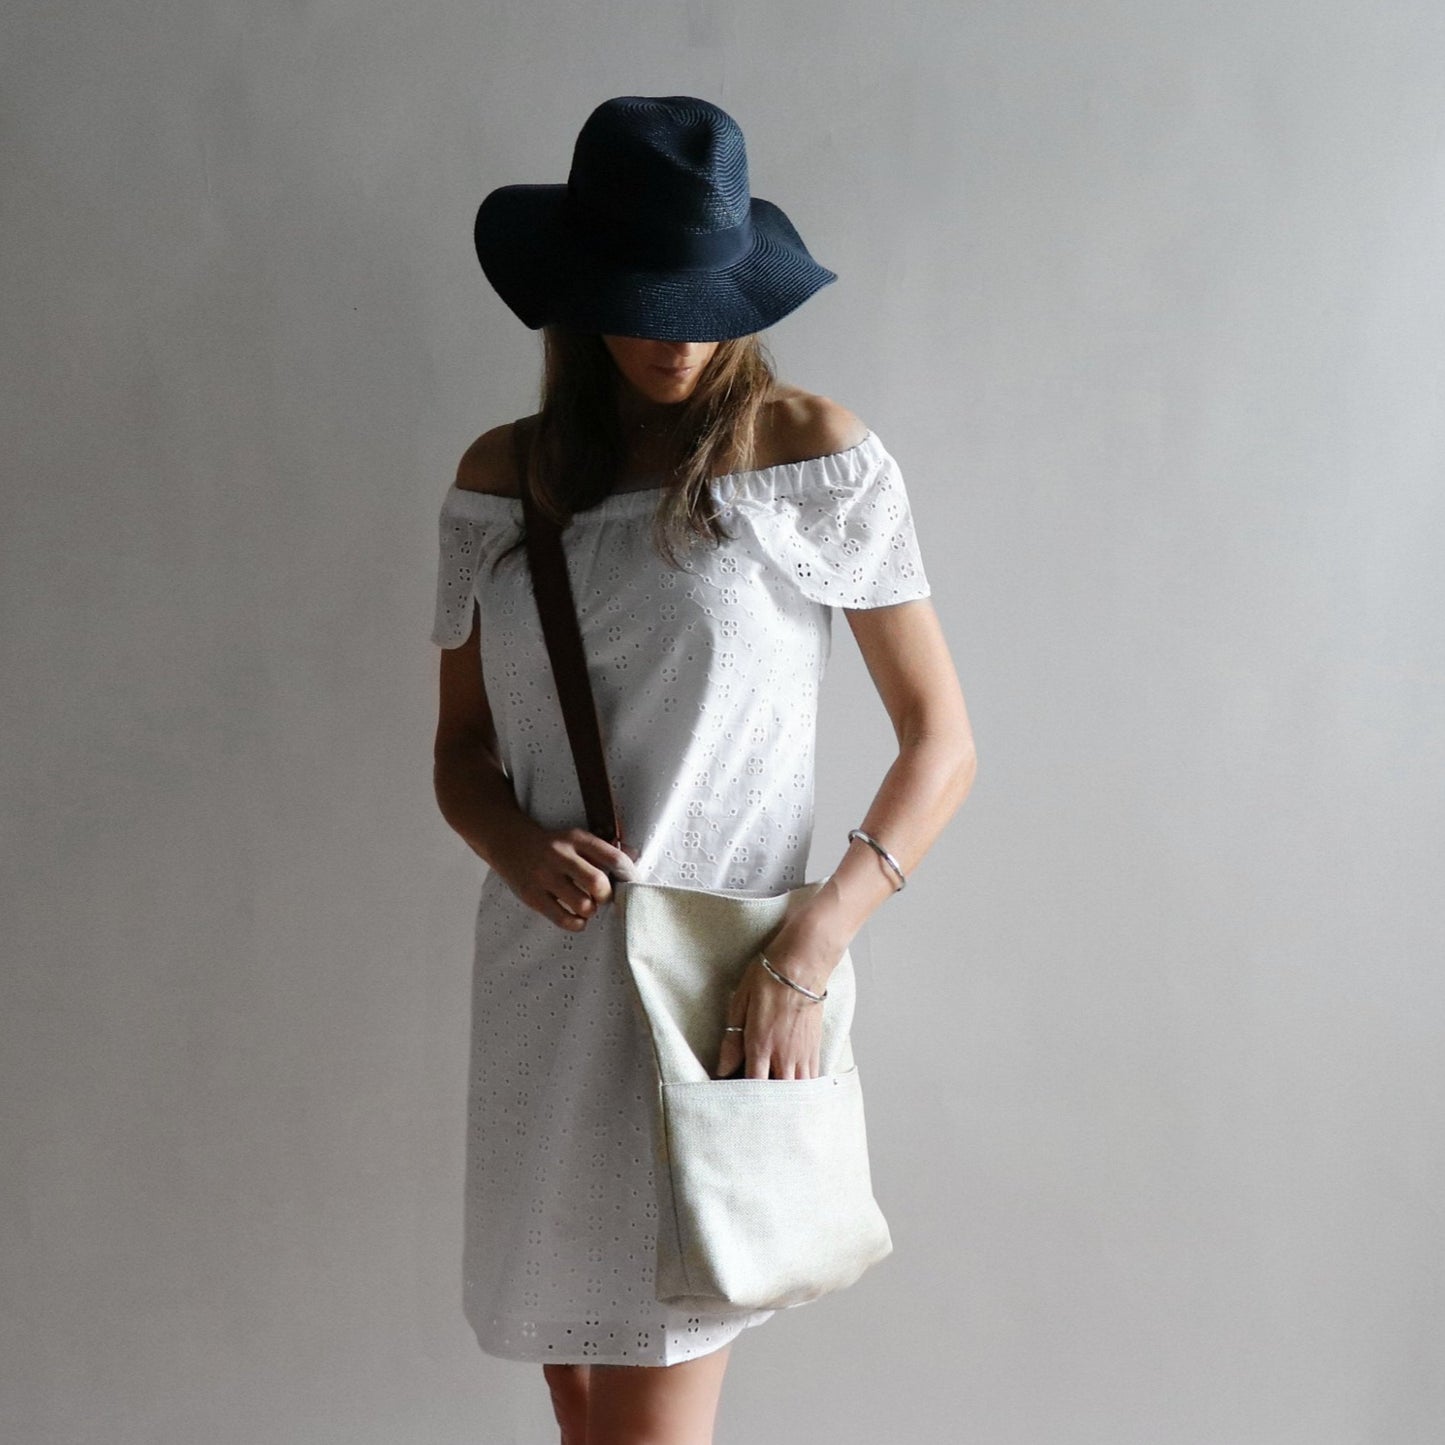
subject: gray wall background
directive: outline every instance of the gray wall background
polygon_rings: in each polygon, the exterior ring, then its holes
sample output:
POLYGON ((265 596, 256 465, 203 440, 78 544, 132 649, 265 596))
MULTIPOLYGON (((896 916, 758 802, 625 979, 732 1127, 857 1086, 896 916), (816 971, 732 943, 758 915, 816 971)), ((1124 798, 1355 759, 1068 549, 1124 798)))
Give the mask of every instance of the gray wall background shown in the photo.
MULTIPOLYGON (((780 202, 839 281, 771 333, 784 377, 851 405, 900 459, 980 743, 979 783, 904 895, 878 912, 856 944, 876 1175, 898 1251, 853 1290, 777 1319, 734 1349, 719 1442, 964 1440, 1006 1445, 1410 1445, 1445 1433, 1445 1073, 1440 885, 1445 658, 1440 586, 1445 455, 1445 14, 1434 3, 903 3, 473 5, 125 3, 7 8, 3 21, 4 649, 0 1436, 27 1445, 450 1445, 550 1440, 539 1370, 481 1357, 460 1315, 458 1271, 470 924, 479 869, 430 798, 435 514, 461 451, 480 430, 533 407, 540 349, 485 285, 469 247, 473 206, 495 184, 564 179, 577 127, 607 95, 701 93, 729 108, 748 134, 754 193, 780 202)), ((839 616, 822 733, 816 870, 831 868, 891 757, 891 733, 839 616)))

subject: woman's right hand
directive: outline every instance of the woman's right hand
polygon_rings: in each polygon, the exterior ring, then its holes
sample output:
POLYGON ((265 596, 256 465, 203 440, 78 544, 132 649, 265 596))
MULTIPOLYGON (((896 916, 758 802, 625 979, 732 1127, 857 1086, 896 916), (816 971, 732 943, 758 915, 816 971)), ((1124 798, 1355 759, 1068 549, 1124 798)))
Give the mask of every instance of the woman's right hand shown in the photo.
POLYGON ((612 899, 612 874, 626 878, 635 874, 635 863, 627 853, 583 828, 548 830, 528 818, 511 835, 492 866, 520 901, 567 932, 579 933, 601 905, 612 899))

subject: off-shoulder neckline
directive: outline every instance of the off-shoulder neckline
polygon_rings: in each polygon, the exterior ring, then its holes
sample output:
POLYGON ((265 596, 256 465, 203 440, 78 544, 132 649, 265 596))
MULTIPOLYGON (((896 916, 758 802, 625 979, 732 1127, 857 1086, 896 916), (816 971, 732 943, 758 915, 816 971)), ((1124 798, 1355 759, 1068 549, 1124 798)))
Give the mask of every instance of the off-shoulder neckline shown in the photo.
MULTIPOLYGON (((858 442, 849 447, 836 452, 799 460, 774 463, 768 466, 721 474, 711 479, 715 489, 726 483, 733 484, 728 490, 735 496, 746 479, 767 478, 776 472, 797 479, 806 475, 808 469, 837 467, 862 450, 880 445, 876 433, 870 428, 858 442)), ((599 519, 631 514, 655 506, 658 495, 667 484, 659 483, 648 487, 630 488, 610 494, 592 507, 575 515, 574 520, 599 519)), ((455 509, 479 508, 483 511, 499 507, 515 516, 521 513, 521 498, 503 494, 459 487, 455 481, 448 488, 445 500, 447 507, 455 509)))
MULTIPOLYGON (((839 461, 860 449, 875 438, 871 428, 858 442, 849 447, 833 453, 791 461, 778 462, 765 467, 742 470, 718 475, 711 480, 716 483, 748 477, 764 475, 771 472, 789 468, 799 469, 815 463, 839 461)), ((611 493, 612 497, 626 496, 638 493, 655 493, 664 489, 664 482, 647 487, 628 488, 622 491, 611 493)))

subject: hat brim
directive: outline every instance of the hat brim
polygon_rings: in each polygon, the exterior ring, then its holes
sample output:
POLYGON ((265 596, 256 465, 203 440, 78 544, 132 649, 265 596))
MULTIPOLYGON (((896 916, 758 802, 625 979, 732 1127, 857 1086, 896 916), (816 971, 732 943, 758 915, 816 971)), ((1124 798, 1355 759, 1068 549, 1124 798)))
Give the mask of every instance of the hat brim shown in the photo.
POLYGON ((626 268, 587 249, 563 222, 564 184, 503 186, 484 197, 474 220, 474 246, 485 276, 511 311, 531 330, 556 322, 606 334, 695 341, 728 339, 764 330, 791 312, 838 275, 814 261, 782 209, 759 197, 750 197, 753 244, 745 255, 721 269, 657 271, 626 268))

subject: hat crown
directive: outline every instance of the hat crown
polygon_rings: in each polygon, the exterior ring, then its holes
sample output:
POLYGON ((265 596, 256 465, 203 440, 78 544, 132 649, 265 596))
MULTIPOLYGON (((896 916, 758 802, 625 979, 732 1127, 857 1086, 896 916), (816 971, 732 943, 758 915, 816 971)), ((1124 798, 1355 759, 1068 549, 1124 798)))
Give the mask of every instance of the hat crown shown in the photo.
POLYGON ((734 338, 762 331, 837 277, 813 259, 787 215, 773 203, 750 193, 746 148, 740 127, 721 107, 694 96, 620 96, 597 105, 578 133, 566 184, 505 184, 484 196, 473 221, 474 246, 485 275, 512 311, 532 330, 553 323, 598 333, 692 341, 734 338))
POLYGON ((722 109, 702 99, 688 96, 649 97, 627 96, 607 100, 593 111, 577 136, 566 190, 576 214, 633 234, 641 228, 697 233, 730 231, 749 221, 750 193, 745 141, 738 124, 722 109))

